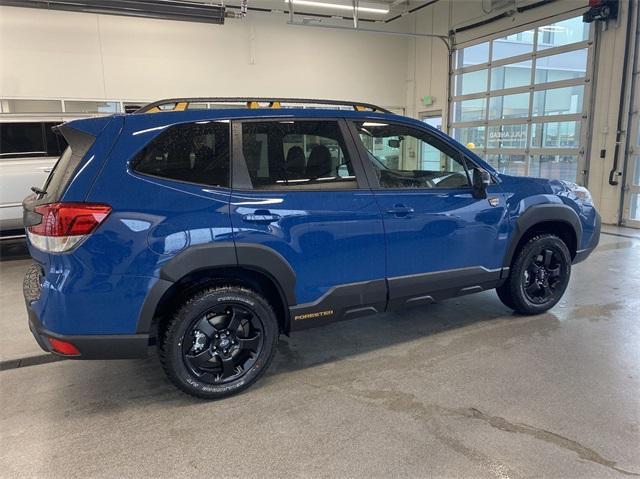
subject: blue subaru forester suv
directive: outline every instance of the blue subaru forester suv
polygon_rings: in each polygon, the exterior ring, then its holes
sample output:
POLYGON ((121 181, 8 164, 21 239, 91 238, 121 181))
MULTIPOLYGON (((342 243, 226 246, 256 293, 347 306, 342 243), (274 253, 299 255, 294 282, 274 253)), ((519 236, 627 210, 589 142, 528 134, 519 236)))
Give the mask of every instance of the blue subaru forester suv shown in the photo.
POLYGON ((316 103, 323 108, 284 107, 284 100, 270 100, 266 109, 260 99, 171 99, 149 105, 134 114, 73 121, 57 127, 69 145, 44 185, 24 201, 24 220, 33 264, 25 278, 24 290, 31 330, 42 349, 67 357, 83 359, 144 357, 156 343, 163 368, 175 385, 191 395, 215 399, 241 391, 255 382, 271 364, 279 334, 367 314, 432 303, 442 299, 495 288, 503 304, 521 314, 540 314, 557 304, 567 287, 572 265, 585 259, 599 242, 600 220, 587 189, 568 182, 503 175, 445 134, 418 121, 368 105, 328 101, 288 100, 292 103, 316 103), (191 103, 232 103, 227 108, 189 109, 191 103))

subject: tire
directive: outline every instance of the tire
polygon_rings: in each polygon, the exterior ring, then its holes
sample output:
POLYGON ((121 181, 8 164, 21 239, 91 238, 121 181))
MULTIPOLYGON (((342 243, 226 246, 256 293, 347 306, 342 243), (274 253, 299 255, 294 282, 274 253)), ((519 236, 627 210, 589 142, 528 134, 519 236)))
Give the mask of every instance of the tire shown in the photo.
POLYGON ((521 314, 529 315, 540 314, 549 310, 561 299, 568 285, 571 272, 571 255, 565 243, 558 237, 552 234, 541 234, 532 238, 519 250, 510 270, 510 274, 505 283, 496 289, 498 296, 505 306, 521 314))
POLYGON ((161 363, 167 375, 174 385, 186 393, 204 399, 219 399, 239 393, 250 386, 262 376, 273 359, 279 334, 278 324, 274 311, 266 299, 250 289, 236 286, 224 286, 206 289, 194 295, 179 308, 166 327, 159 349, 161 363))

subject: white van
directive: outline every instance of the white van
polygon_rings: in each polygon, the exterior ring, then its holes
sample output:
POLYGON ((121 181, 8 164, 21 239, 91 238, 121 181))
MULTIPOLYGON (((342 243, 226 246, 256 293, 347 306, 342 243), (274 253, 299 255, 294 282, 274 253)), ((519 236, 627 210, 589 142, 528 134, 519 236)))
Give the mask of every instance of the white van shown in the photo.
POLYGON ((52 117, 17 117, 0 120, 0 237, 5 239, 24 235, 22 219, 22 200, 32 192, 31 187, 42 187, 55 163, 67 145, 63 137, 53 132, 51 128, 70 118, 52 117))

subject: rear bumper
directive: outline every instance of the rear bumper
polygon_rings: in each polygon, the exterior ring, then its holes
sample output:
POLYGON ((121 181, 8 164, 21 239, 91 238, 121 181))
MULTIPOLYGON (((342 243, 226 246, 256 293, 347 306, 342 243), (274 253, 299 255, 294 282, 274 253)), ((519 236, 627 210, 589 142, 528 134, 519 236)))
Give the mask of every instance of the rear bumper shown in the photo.
POLYGON ((575 256, 573 260, 573 264, 576 264, 585 260, 593 251, 597 246, 599 242, 601 231, 601 218, 599 214, 595 211, 595 224, 594 229, 588 244, 586 248, 577 251, 575 256))
POLYGON ((36 341, 43 350, 71 359, 126 359, 143 358, 147 356, 149 341, 149 334, 119 335, 61 335, 43 328, 39 319, 27 301, 27 307, 29 327, 36 341), (80 351, 80 355, 72 356, 67 356, 59 354, 53 350, 47 339, 49 337, 71 343, 80 351))

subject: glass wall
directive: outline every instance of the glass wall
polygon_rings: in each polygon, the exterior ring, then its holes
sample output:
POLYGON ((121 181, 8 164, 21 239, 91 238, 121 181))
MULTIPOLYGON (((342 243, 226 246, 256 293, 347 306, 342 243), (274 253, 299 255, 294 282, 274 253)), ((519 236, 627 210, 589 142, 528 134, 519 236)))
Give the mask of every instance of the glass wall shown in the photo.
POLYGON ((529 28, 512 34, 458 49, 454 53, 454 70, 452 80, 451 124, 453 137, 472 149, 503 173, 580 181, 578 174, 582 160, 581 151, 587 115, 589 76, 588 67, 592 53, 589 24, 583 24, 581 16, 529 28))

